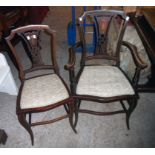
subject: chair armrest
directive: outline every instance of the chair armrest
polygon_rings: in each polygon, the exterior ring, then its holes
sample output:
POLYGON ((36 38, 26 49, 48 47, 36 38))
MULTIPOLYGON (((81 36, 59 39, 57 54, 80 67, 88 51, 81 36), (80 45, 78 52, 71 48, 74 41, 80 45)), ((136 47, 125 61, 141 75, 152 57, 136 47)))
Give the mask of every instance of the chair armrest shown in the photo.
POLYGON ((147 63, 146 65, 139 56, 137 50, 136 46, 128 42, 124 41, 123 40, 122 45, 127 47, 131 52, 131 54, 135 63, 135 64, 138 68, 143 69, 147 67, 147 63))
POLYGON ((77 43, 70 47, 69 50, 69 57, 68 64, 67 64, 63 67, 70 72, 69 73, 70 87, 71 93, 74 94, 75 92, 75 87, 76 83, 75 76, 74 68, 76 60, 75 53, 75 49, 81 45, 82 45, 82 42, 77 42, 77 43))
POLYGON ((136 46, 135 46, 128 42, 124 41, 123 40, 122 45, 127 47, 131 52, 131 54, 135 63, 136 67, 135 73, 133 78, 132 81, 134 89, 137 90, 138 86, 138 83, 140 75, 140 71, 146 67, 147 67, 147 63, 146 65, 139 56, 137 50, 136 46))
POLYGON ((69 58, 68 63, 63 67, 67 70, 73 69, 76 61, 75 50, 77 48, 82 45, 81 42, 77 42, 77 43, 70 47, 69 50, 69 58))

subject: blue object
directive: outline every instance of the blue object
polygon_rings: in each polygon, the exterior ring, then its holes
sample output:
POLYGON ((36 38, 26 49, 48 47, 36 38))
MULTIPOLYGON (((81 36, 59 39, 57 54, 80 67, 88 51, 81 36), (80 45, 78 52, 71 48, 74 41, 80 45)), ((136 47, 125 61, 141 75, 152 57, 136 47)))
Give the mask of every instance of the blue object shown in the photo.
POLYGON ((76 10, 75 6, 72 6, 72 21, 68 23, 67 31, 68 37, 68 45, 70 45, 70 46, 75 44, 76 40, 76 10))
POLYGON ((75 44, 76 40, 76 27, 74 26, 73 25, 71 21, 68 25, 68 32, 67 30, 68 36, 68 45, 70 45, 70 46, 75 44))
MULTIPOLYGON (((68 39, 68 45, 71 46, 75 44, 76 42, 76 7, 74 6, 72 6, 72 21, 68 23, 67 31, 68 39)), ((93 36, 92 43, 87 45, 87 48, 88 52, 93 53, 91 52, 95 52, 94 51, 96 40, 96 33, 94 30, 93 36)), ((83 24, 84 28, 84 32, 86 29, 86 27, 94 26, 94 24, 88 24, 87 25, 86 20, 84 20, 84 26, 83 24)), ((80 47, 78 50, 77 48, 77 52, 82 52, 82 50, 80 47)), ((87 7, 85 6, 83 7, 84 11, 87 11, 87 7)), ((94 10, 98 9, 98 7, 96 6, 94 6, 94 10)))

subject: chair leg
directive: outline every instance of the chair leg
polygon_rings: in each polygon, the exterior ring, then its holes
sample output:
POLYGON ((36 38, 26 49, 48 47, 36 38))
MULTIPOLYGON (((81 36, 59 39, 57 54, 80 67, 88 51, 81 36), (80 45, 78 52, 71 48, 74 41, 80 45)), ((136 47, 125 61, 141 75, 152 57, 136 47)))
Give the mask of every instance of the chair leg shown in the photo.
POLYGON ((18 114, 18 119, 20 123, 28 132, 30 134, 31 140, 32 145, 34 145, 34 138, 33 133, 31 129, 31 127, 26 120, 26 115, 24 114, 18 114))
POLYGON ((31 126, 31 121, 32 115, 33 114, 29 113, 29 123, 31 126))
POLYGON ((131 99, 128 103, 129 103, 129 107, 127 111, 126 112, 126 122, 128 130, 130 129, 129 122, 130 117, 132 112, 133 112, 137 105, 137 98, 135 98, 131 99))
POLYGON ((74 127, 76 127, 78 120, 78 115, 81 102, 81 100, 77 99, 75 101, 75 110, 74 108, 75 118, 74 127))
POLYGON ((77 132, 74 125, 73 126, 73 122, 74 108, 74 103, 75 102, 71 103, 67 106, 69 106, 69 121, 72 128, 75 133, 77 133, 77 132))
POLYGON ((69 113, 69 108, 67 104, 64 105, 65 110, 67 113, 68 115, 69 113))

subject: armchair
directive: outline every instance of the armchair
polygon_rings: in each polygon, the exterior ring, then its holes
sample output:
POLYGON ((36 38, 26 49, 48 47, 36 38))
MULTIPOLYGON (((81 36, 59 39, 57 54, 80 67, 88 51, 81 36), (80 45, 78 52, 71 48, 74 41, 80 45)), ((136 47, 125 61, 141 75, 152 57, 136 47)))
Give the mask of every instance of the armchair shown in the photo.
POLYGON ((69 59, 68 64, 65 65, 65 69, 69 71, 70 83, 71 90, 72 94, 76 101, 75 118, 74 126, 76 126, 78 119, 78 113, 85 113, 97 115, 111 115, 121 113, 126 113, 126 122, 128 130, 129 128, 129 119, 131 115, 137 104, 138 97, 137 88, 137 84, 139 76, 141 69, 145 68, 146 66, 140 58, 137 52, 136 47, 131 44, 127 42, 122 41, 123 36, 129 17, 127 17, 123 11, 105 10, 97 10, 93 11, 89 11, 85 12, 79 19, 78 27, 79 31, 80 41, 71 47, 69 49, 69 59), (134 61, 136 66, 135 74, 131 82, 127 76, 124 72, 120 67, 120 49, 122 45, 127 47, 131 52, 134 61), (117 111, 103 112, 98 112, 86 109, 81 109, 80 106, 82 100, 93 101, 95 105, 97 102, 110 104, 111 103, 115 104, 114 100, 115 101, 119 101, 122 106, 122 109, 117 111), (89 39, 86 35, 86 32, 83 25, 85 20, 86 21, 94 24, 94 29, 96 33, 96 37, 94 50, 93 54, 89 52, 87 46, 89 39), (80 64, 80 68, 79 72, 75 75, 75 71, 76 53, 75 55, 76 49, 81 46, 82 48, 82 54, 80 64), (128 107, 125 106, 124 101, 127 101, 128 107))

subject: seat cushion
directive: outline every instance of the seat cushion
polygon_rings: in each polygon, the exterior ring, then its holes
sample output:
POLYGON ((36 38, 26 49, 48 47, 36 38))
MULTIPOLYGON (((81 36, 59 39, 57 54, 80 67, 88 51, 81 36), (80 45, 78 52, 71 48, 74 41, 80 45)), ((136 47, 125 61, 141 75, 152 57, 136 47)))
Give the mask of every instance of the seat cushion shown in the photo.
POLYGON ((101 97, 112 97, 126 95, 133 95, 135 94, 133 89, 131 85, 128 80, 119 68, 112 66, 86 66, 83 71, 80 77, 79 81, 77 85, 76 94, 81 95, 87 95, 101 97))
POLYGON ((60 78, 55 74, 49 74, 51 75, 46 75, 30 79, 25 81, 22 92, 20 106, 21 104, 21 109, 34 108, 47 106, 59 102, 68 98, 69 96, 68 92, 65 87, 60 78))

